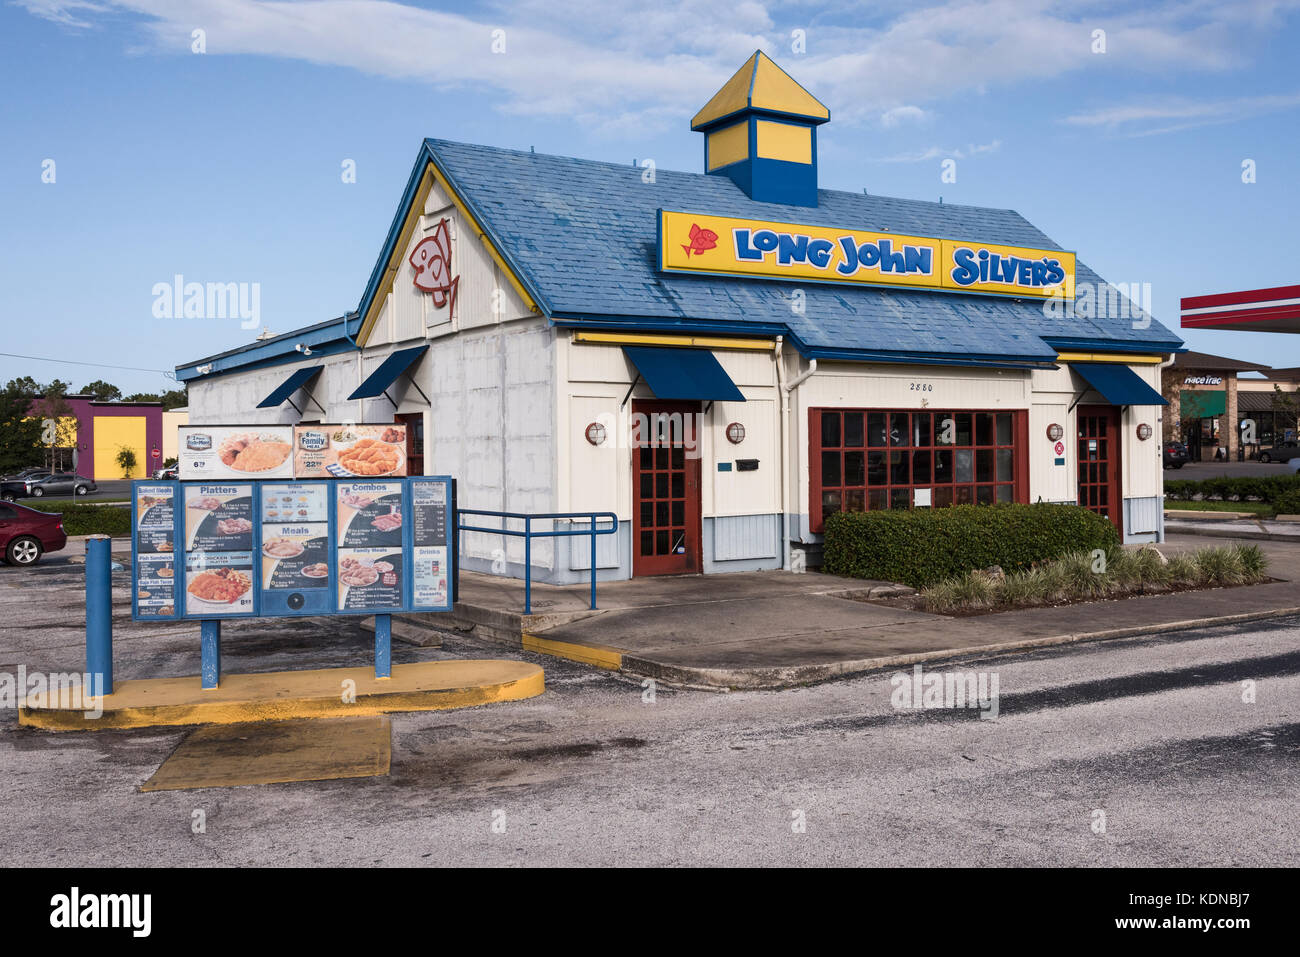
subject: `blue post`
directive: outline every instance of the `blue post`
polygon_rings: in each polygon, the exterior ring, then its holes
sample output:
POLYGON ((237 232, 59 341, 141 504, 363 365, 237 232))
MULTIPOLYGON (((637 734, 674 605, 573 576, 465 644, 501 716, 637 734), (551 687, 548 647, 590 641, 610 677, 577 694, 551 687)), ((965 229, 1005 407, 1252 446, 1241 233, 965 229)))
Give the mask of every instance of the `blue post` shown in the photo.
POLYGON ((375 679, 382 679, 391 678, 391 616, 387 614, 376 614, 375 619, 375 679))
POLYGON ((531 614, 531 540, 530 517, 525 516, 525 614, 531 614))
POLYGON ((210 690, 219 688, 221 670, 220 635, 221 623, 219 619, 201 620, 201 671, 202 689, 210 690))
POLYGON ((112 649, 111 538, 106 535, 91 535, 86 542, 86 669, 92 683, 89 693, 111 694, 113 690, 112 649))
POLYGON ((591 595, 590 608, 596 610, 596 560, 597 544, 596 517, 594 513, 591 516, 591 540, 590 544, 591 566, 591 595))

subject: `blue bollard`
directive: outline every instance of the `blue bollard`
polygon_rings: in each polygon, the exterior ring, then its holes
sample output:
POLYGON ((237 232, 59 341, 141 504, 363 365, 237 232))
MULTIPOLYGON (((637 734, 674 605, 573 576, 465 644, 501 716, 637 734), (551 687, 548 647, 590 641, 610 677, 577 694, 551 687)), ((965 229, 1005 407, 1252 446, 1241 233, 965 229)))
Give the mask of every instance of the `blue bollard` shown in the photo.
POLYGON ((93 686, 88 691, 111 695, 113 689, 112 650, 111 539, 108 535, 93 535, 86 540, 86 671, 93 686))
POLYGON ((217 619, 206 619, 201 621, 201 686, 205 691, 219 688, 221 670, 220 634, 221 621, 217 619))
POLYGON ((376 614, 375 619, 375 679, 382 679, 391 678, 391 616, 387 614, 376 614))

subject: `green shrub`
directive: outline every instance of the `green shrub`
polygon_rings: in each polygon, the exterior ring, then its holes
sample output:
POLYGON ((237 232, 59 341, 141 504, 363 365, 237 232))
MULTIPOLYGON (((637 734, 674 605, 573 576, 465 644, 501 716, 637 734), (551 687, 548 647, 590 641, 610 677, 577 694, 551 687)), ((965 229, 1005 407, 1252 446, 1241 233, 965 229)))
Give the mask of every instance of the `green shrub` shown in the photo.
POLYGON ((1263 579, 1266 575, 1268 561, 1257 544, 1237 547, 1243 571, 1248 580, 1255 581, 1263 579))
POLYGON ((1300 491, 1300 475, 1278 475, 1274 476, 1240 477, 1235 478, 1221 477, 1202 480, 1166 480, 1164 484, 1165 499, 1172 501, 1186 501, 1200 499, 1231 501, 1260 501, 1272 503, 1280 496, 1286 493, 1300 491))
POLYGON ((37 504, 31 500, 24 500, 21 504, 41 511, 62 514, 65 533, 70 536, 97 534, 107 534, 117 538, 129 539, 131 530, 130 506, 98 505, 45 502, 37 504))
POLYGON ((966 505, 943 508, 832 514, 825 523, 824 572, 858 578, 896 581, 919 587, 998 564, 1007 574, 1075 551, 1110 550, 1118 545, 1118 536, 1112 525, 1103 517, 1075 505, 1038 504, 966 505))
POLYGON ((1272 500, 1271 505, 1275 514, 1293 515, 1300 514, 1300 489, 1285 491, 1272 500))
POLYGON ((1243 563, 1237 549, 1231 546, 1205 548, 1197 553, 1195 557, 1200 574, 1201 581, 1208 584, 1225 585, 1234 585, 1242 583, 1245 579, 1243 563))

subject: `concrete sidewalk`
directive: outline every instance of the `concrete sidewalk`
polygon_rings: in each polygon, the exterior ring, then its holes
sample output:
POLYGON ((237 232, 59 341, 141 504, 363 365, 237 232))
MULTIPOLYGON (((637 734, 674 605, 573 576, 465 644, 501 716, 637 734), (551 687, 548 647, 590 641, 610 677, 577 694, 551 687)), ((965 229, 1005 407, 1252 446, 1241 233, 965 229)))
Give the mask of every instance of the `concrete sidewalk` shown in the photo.
POLYGON ((1173 518, 1167 511, 1165 522, 1166 533, 1170 535, 1192 535, 1219 538, 1233 538, 1241 540, 1300 542, 1300 522, 1270 519, 1238 518, 1235 513, 1216 513, 1226 516, 1218 519, 1215 512, 1203 512, 1193 519, 1187 511, 1173 518))
MULTIPOLYGON (((533 585, 533 616, 523 616, 523 583, 465 573, 456 613, 441 622, 493 641, 683 685, 723 688, 776 688, 809 683, 843 675, 953 657, 1004 653, 1038 647, 1300 613, 1300 548, 1288 542, 1257 542, 1270 559, 1270 575, 1283 581, 1254 586, 1203 590, 953 618, 863 601, 898 593, 898 586, 822 575, 772 572, 642 579, 598 585, 598 611, 589 611, 586 587, 533 585)), ((1223 537, 1176 536, 1163 547, 1166 553, 1224 543, 1223 537)))

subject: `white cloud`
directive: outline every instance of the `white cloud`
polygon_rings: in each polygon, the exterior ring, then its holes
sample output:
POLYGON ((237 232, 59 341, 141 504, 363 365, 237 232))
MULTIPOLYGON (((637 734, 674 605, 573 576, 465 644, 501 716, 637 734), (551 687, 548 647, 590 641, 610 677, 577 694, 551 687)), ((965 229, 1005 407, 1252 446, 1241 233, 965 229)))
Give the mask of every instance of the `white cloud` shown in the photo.
POLYGON ((1300 93, 1288 94, 1275 94, 1210 101, 1181 99, 1150 103, 1116 105, 1065 117, 1061 122, 1069 125, 1087 128, 1101 128, 1131 136, 1155 135, 1235 120, 1251 116, 1300 108, 1300 93))
POLYGON ((922 118, 929 106, 1084 70, 1169 71, 1222 70, 1245 64, 1252 33, 1270 29, 1298 0, 1247 0, 1230 5, 1206 0, 1158 0, 1130 7, 1110 0, 941 0, 909 5, 897 16, 870 1, 827 9, 806 5, 787 7, 751 0, 725 5, 689 0, 520 0, 466 13, 426 9, 388 0, 17 0, 29 13, 70 26, 132 13, 153 52, 189 53, 192 29, 206 30, 208 55, 260 55, 334 66, 433 86, 493 91, 502 113, 577 117, 598 126, 616 114, 615 130, 639 122, 655 127, 697 110, 755 48, 763 48, 827 104, 837 120, 894 125, 922 118), (1091 31, 1099 25, 1107 30, 1107 54, 1091 54, 1091 31), (808 53, 791 52, 793 28, 807 29, 808 53), (492 54, 492 30, 505 30, 506 53, 492 54))
POLYGON ((915 163, 949 158, 958 159, 965 159, 996 152, 1002 147, 999 139, 986 144, 970 144, 963 148, 945 148, 934 146, 923 149, 875 159, 874 162, 893 163, 915 163))
POLYGON ((904 105, 887 110, 880 117, 881 125, 886 128, 893 128, 907 122, 918 122, 928 117, 925 111, 915 105, 904 105))

